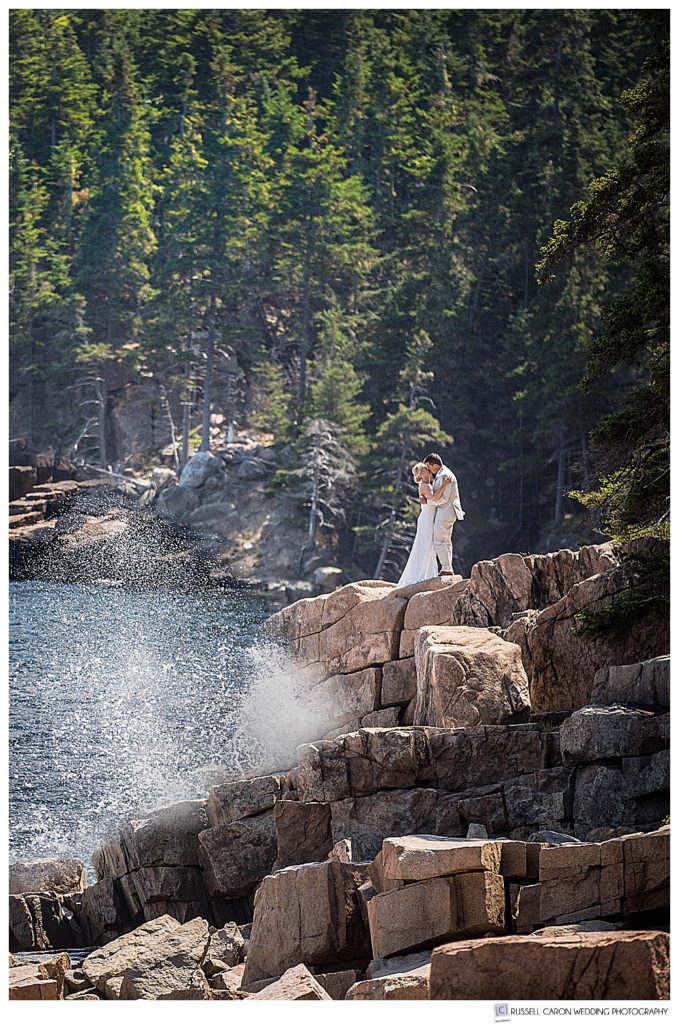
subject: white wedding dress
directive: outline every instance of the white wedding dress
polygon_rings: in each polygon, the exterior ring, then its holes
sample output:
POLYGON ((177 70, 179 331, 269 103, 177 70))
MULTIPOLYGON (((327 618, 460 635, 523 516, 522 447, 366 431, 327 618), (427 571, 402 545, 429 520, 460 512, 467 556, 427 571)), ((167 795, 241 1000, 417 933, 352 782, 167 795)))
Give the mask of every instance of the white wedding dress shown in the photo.
POLYGON ((434 519, 436 511, 436 506, 432 504, 420 505, 420 512, 417 522, 416 534, 410 554, 401 576, 398 581, 397 588, 433 578, 438 576, 438 565, 433 545, 434 519))

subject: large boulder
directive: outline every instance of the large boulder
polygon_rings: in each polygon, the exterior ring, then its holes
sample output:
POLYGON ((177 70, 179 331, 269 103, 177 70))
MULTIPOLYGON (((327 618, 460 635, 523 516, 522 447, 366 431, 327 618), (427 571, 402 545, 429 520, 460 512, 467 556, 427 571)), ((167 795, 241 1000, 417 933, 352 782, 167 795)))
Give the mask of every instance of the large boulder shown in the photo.
POLYGON ((189 961, 197 967, 203 962, 209 943, 209 929, 206 920, 197 919, 183 925, 167 914, 144 924, 133 931, 90 953, 82 962, 82 970, 90 983, 109 998, 119 998, 125 973, 129 970, 139 972, 134 978, 153 971, 162 963, 177 958, 184 964, 189 961))
POLYGON ((505 922, 505 901, 503 880, 499 874, 487 871, 475 871, 442 878, 431 878, 375 895, 368 903, 368 915, 373 956, 380 958, 416 949, 425 945, 431 946, 456 936, 503 931, 505 922))
POLYGON ((38 1001, 59 999, 57 979, 49 977, 43 964, 26 964, 9 968, 9 1000, 25 1000, 38 1001))
POLYGON ((490 871, 498 873, 500 869, 501 853, 501 843, 483 840, 469 840, 463 841, 428 835, 411 835, 385 838, 382 849, 381 866, 384 877, 389 880, 416 881, 474 871, 490 871))
POLYGON ((488 630, 478 628, 437 626, 430 628, 423 627, 418 633, 415 654, 417 670, 417 700, 414 719, 415 723, 446 728, 487 724, 499 724, 528 715, 530 708, 528 685, 519 647, 506 642, 488 630))
POLYGON ((655 931, 599 932, 554 936, 513 936, 458 941, 440 947, 433 952, 430 978, 430 999, 435 1000, 641 1000, 669 999, 669 935, 655 931))
POLYGON ((272 809, 277 800, 281 798, 284 777, 277 775, 264 776, 224 783, 209 790, 206 810, 210 825, 214 826, 228 823, 246 817, 253 816, 272 809))
MULTIPOLYGON (((434 589, 417 593, 410 597, 405 615, 403 628, 407 630, 416 630, 422 626, 446 624, 451 622, 454 608, 461 595, 466 591, 469 581, 454 576, 450 583, 445 579, 441 580, 442 585, 434 589)), ((397 591, 397 596, 403 596, 401 591, 397 591)))
POLYGON ((591 697, 594 704, 615 704, 620 703, 645 706, 654 705, 669 707, 670 701, 670 657, 668 655, 633 664, 610 666, 606 665, 596 673, 591 697))
POLYGON ((277 856, 277 842, 273 811, 268 811, 261 814, 213 827, 200 833, 200 860, 204 869, 206 886, 210 894, 232 897, 245 896, 253 892, 262 879, 272 870, 277 856))
POLYGON ((132 918, 149 920, 167 911, 184 920, 198 916, 210 916, 199 853, 199 835, 209 825, 205 800, 191 800, 163 807, 144 817, 127 822, 94 852, 92 861, 99 880, 117 880, 119 892, 123 895, 128 913, 132 918))
POLYGON ((254 915, 243 986, 260 979, 279 977, 292 966, 302 963, 315 967, 369 958, 369 942, 359 904, 357 889, 366 879, 366 870, 357 866, 328 861, 323 863, 286 868, 266 877, 256 892, 254 915))
POLYGON ((270 617, 270 627, 290 640, 292 653, 305 667, 305 677, 311 682, 318 682, 333 675, 354 673, 398 658, 399 638, 408 599, 393 595, 394 586, 380 581, 363 581, 344 586, 330 594, 299 601, 270 617))
POLYGON ((79 860, 67 858, 63 859, 40 859, 16 862, 9 865, 9 894, 49 892, 62 895, 82 891, 85 886, 86 878, 84 866, 79 860))
POLYGON ((99 879, 120 877, 138 868, 154 865, 181 866, 198 866, 199 833, 208 827, 206 800, 192 800, 166 806, 153 811, 146 817, 132 820, 124 825, 93 854, 93 864, 99 879))
POLYGON ((575 551, 566 550, 540 555, 523 556, 518 554, 505 554, 493 560, 476 563, 472 569, 468 588, 455 607, 453 622, 471 626, 508 626, 513 614, 531 609, 543 609, 556 602, 575 584, 595 574, 606 571, 617 564, 617 550, 613 543, 587 546, 575 551))
POLYGON ((206 451, 201 451, 196 453, 188 460, 181 473, 178 486, 182 488, 195 489, 202 487, 210 477, 222 478, 224 474, 223 464, 219 458, 210 452, 206 451))
POLYGON ((83 939, 86 946, 99 946, 107 943, 129 929, 133 922, 129 907, 118 880, 110 878, 105 878, 84 889, 77 902, 73 901, 72 911, 76 916, 83 934, 83 939))
POLYGON ((584 707, 576 711, 563 722, 560 728, 560 745, 564 764, 586 763, 622 757, 633 757, 652 754, 669 747, 670 714, 656 714, 650 711, 625 707, 621 705, 601 706, 596 705, 584 707))
MULTIPOLYGON (((211 939, 207 922, 201 919, 195 919, 178 930, 167 935, 164 942, 155 947, 147 947, 145 959, 135 956, 135 963, 126 967, 122 975, 118 997, 123 1000, 146 999, 210 999, 209 986, 205 975, 200 968, 205 960, 211 939)), ((107 982, 111 989, 111 977, 107 982)))
POLYGON ((532 709, 534 713, 572 712, 590 703, 596 673, 607 666, 634 663, 666 654, 669 649, 669 624, 667 615, 654 607, 634 624, 636 628, 615 632, 595 640, 587 639, 576 634, 577 616, 586 611, 597 611, 610 605, 629 589, 629 576, 623 565, 601 573, 573 586, 561 600, 542 611, 527 637, 532 669, 530 688, 532 709))
POLYGON ((357 606, 375 601, 390 595, 395 590, 394 585, 380 581, 369 580, 345 585, 331 594, 301 600, 277 612, 268 621, 273 630, 292 640, 315 634, 339 621, 357 606))
POLYGON ((329 1001, 331 997, 315 978, 303 963, 288 969, 280 978, 264 988, 260 992, 247 996, 251 1000, 275 1000, 279 1001, 304 1000, 329 1001))

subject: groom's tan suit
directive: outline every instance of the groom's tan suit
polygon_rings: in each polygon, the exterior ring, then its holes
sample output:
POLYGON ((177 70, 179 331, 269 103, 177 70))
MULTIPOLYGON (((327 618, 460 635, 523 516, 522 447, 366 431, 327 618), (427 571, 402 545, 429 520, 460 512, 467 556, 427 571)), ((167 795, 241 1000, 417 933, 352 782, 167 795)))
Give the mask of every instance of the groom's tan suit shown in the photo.
POLYGON ((465 514, 461 506, 458 486, 456 477, 446 466, 442 466, 438 473, 430 482, 431 487, 434 492, 444 485, 444 489, 439 499, 435 500, 430 499, 430 503, 437 507, 434 519, 434 533, 433 540, 435 553, 439 561, 442 572, 452 572, 452 557, 453 553, 452 538, 452 532, 456 521, 464 518, 465 514))

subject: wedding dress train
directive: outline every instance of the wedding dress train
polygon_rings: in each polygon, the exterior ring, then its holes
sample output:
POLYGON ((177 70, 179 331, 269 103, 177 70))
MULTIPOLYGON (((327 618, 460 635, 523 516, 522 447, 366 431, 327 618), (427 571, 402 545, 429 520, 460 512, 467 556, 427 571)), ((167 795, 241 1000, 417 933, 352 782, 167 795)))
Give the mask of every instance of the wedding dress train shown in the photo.
POLYGON ((438 566, 433 545, 434 519, 437 509, 435 505, 422 505, 418 518, 415 539, 408 559, 397 585, 401 587, 433 578, 438 575, 438 566))

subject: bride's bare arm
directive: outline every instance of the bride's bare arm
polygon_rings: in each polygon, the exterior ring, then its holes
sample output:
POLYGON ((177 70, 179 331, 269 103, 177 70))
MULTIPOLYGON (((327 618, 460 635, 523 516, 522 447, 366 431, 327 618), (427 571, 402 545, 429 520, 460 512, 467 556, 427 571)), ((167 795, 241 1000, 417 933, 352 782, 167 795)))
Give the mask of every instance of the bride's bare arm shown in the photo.
POLYGON ((420 504, 424 505, 427 504, 427 500, 432 498, 433 496, 432 490, 430 484, 422 482, 419 486, 419 496, 420 504))

